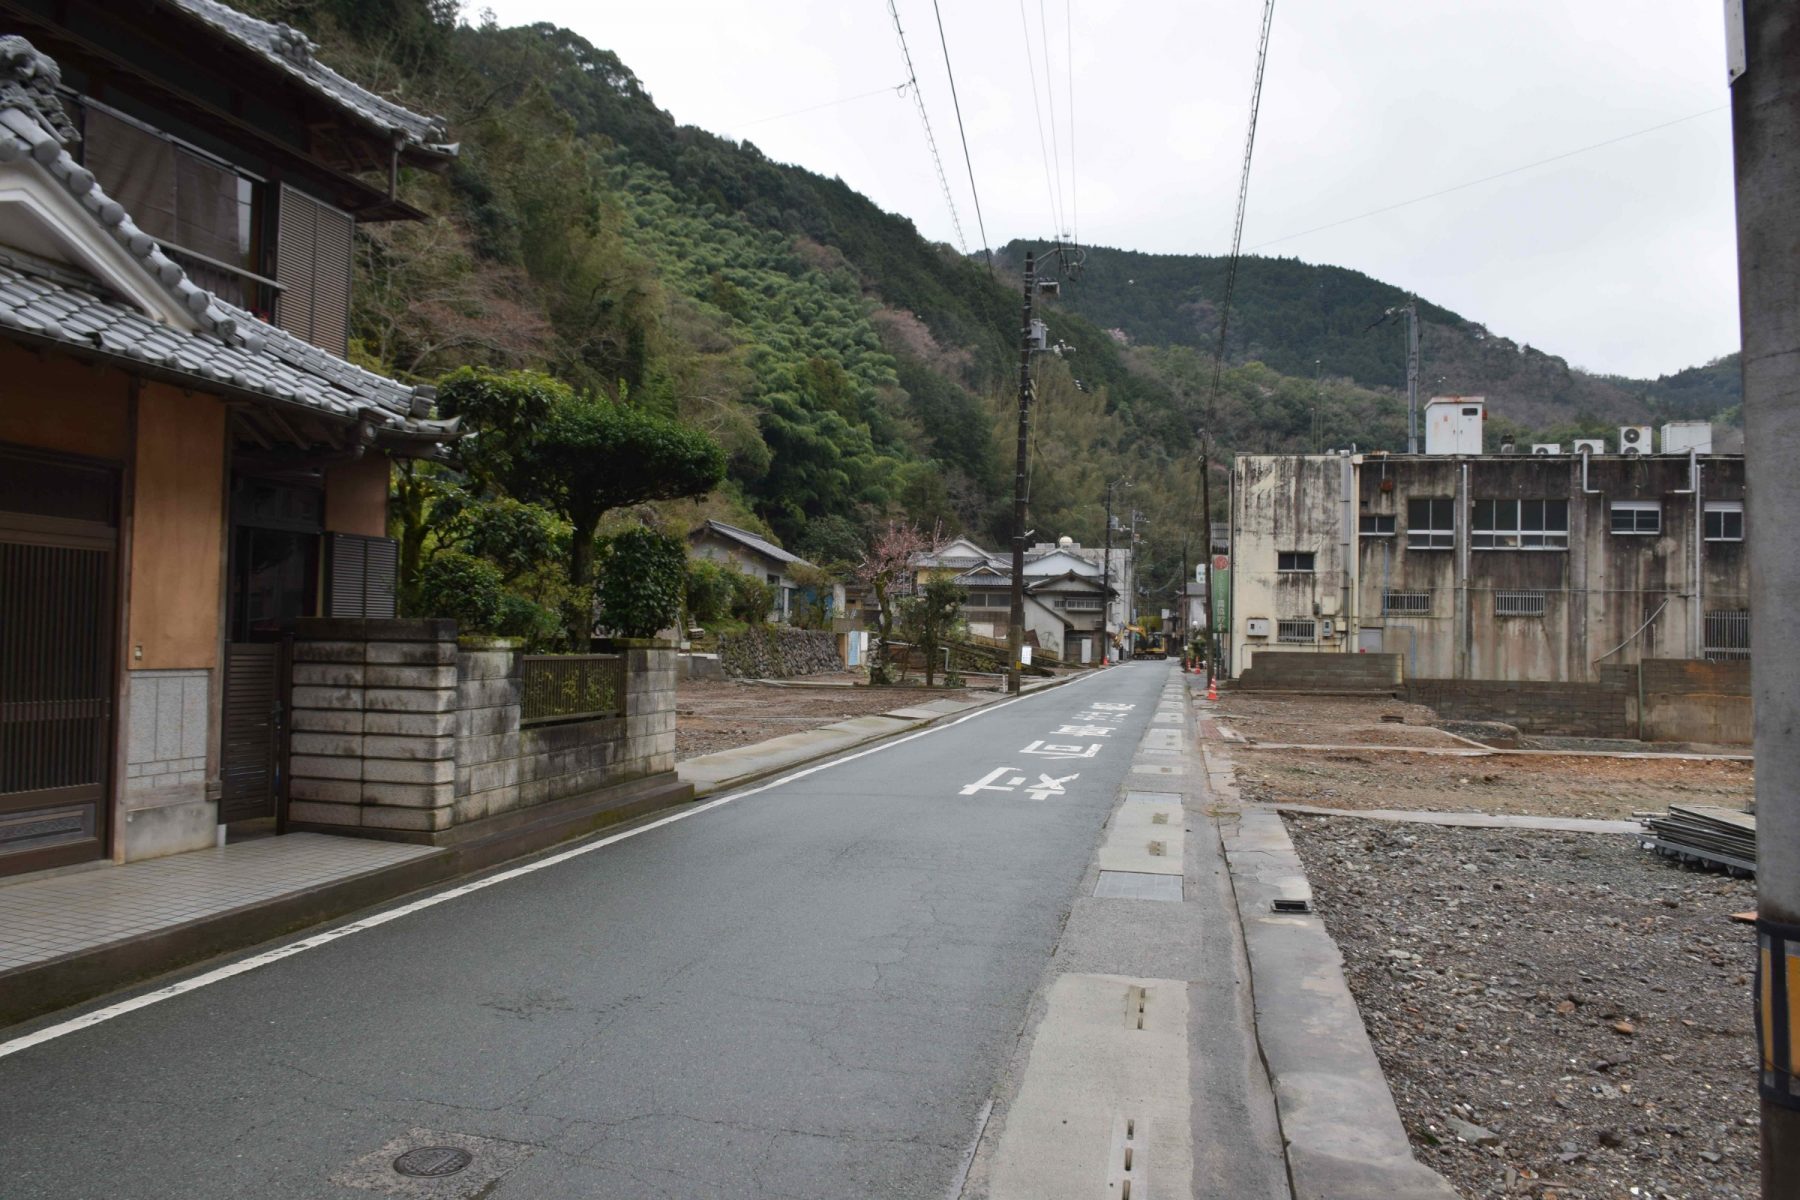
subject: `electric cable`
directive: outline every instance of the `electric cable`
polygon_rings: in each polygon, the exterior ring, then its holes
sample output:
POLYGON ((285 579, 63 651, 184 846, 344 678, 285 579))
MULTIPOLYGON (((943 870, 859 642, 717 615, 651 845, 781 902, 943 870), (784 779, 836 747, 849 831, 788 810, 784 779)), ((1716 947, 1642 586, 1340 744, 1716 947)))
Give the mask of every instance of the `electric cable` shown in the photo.
POLYGON ((984 251, 991 274, 993 270, 991 247, 986 236, 983 218, 958 97, 938 0, 933 0, 933 7, 938 29, 962 147, 984 251))
POLYGON ((1729 104, 1716 107, 1521 165, 1352 216, 1260 243, 1250 249, 1252 253, 1263 248, 1379 215, 1572 157, 1639 137, 1727 110, 1729 104))
POLYGON ((958 213, 942 162, 919 86, 897 9, 895 0, 888 0, 888 6, 909 77, 903 86, 909 88, 922 123, 938 179, 953 221, 959 249, 966 256, 966 242, 958 213))
POLYGON ((1073 95, 1072 0, 1065 0, 1065 33, 1067 77, 1066 101, 1070 131, 1070 163, 1069 190, 1071 207, 1070 218, 1070 239, 1079 246, 1079 217, 1076 164, 1075 118, 1073 95))
MULTIPOLYGON (((1059 210, 1066 218, 1067 204, 1063 188, 1064 179, 1060 159, 1060 135, 1057 124, 1054 95, 1053 79, 1048 51, 1048 28, 1045 13, 1045 0, 1039 0, 1040 14, 1040 48, 1045 69, 1045 86, 1046 102, 1050 115, 1051 137, 1050 141, 1055 168, 1059 210)), ((1068 237, 1069 231, 1066 222, 1058 228, 1060 237, 1068 237)))
POLYGON ((1031 54, 1029 25, 1024 0, 1018 0, 1025 45, 1025 56, 1030 80, 1040 146, 1040 154, 1043 164, 1053 226, 1059 232, 1063 226, 1057 199, 1057 188, 1052 182, 1050 156, 1044 137, 1043 119, 1035 73, 1035 66, 1031 54))
POLYGON ((874 96, 891 93, 897 96, 904 96, 908 84, 904 82, 893 86, 880 88, 807 107, 740 123, 735 128, 739 129, 818 111, 874 96))

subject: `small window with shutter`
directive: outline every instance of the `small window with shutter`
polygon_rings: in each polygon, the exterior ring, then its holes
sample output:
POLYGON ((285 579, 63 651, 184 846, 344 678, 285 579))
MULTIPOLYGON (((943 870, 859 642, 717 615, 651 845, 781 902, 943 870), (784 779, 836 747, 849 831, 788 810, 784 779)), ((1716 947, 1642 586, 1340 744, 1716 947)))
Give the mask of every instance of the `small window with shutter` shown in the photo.
POLYGON ((351 216, 284 185, 280 193, 278 213, 276 277, 282 288, 276 307, 277 325, 317 346, 339 355, 347 353, 354 221, 351 216))
POLYGON ((398 545, 395 539, 333 532, 327 534, 327 561, 326 616, 340 618, 367 618, 390 619, 396 616, 396 590, 398 545))

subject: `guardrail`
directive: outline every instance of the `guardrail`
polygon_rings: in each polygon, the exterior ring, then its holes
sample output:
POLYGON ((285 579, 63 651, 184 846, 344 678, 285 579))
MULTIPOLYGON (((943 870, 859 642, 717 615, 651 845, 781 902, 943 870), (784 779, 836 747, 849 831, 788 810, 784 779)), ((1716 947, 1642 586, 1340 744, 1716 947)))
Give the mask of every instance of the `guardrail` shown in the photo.
POLYGON ((624 716, 624 657, 616 654, 585 655, 527 655, 522 657, 522 726, 624 716))

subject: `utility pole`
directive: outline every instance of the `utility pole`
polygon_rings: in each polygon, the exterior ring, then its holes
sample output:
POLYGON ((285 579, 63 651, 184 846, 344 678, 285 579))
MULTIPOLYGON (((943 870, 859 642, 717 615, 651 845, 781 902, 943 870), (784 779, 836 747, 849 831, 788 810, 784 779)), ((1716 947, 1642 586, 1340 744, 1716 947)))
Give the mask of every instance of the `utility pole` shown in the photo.
POLYGON ((1419 334, 1416 296, 1409 295, 1405 310, 1408 321, 1407 389, 1408 393, 1408 454, 1419 453, 1418 436, 1418 380, 1420 364, 1419 334))
POLYGON ((1733 130, 1747 476, 1757 517, 1748 522, 1752 636, 1758 649, 1752 669, 1756 764, 1758 967, 1755 991, 1760 1069, 1762 1194, 1765 1200, 1784 1200, 1800 1192, 1800 1082, 1796 1079, 1800 961, 1800 741, 1791 732, 1800 725, 1800 615, 1792 601, 1800 591, 1800 529, 1790 518, 1800 507, 1800 389, 1800 264, 1795 252, 1800 206, 1800 15, 1788 0, 1734 0, 1725 6, 1733 130))
POLYGON ((1036 288, 1036 260, 1034 252, 1027 252, 1025 259, 1019 358, 1018 413, 1013 531, 1008 693, 1017 695, 1021 689, 1021 659, 1024 642, 1024 563, 1028 498, 1029 436, 1031 394, 1030 357, 1033 346, 1033 307, 1036 288))
POLYGON ((1109 663, 1111 646, 1110 627, 1111 598, 1110 594, 1112 541, 1112 497, 1117 481, 1108 482, 1106 489, 1103 561, 1102 631, 1102 665, 1109 663))
POLYGON ((1204 640, 1207 678, 1210 686, 1213 678, 1216 659, 1213 642, 1215 625, 1213 608, 1214 562, 1211 534, 1210 475, 1210 433, 1203 432, 1201 436, 1203 557, 1207 565, 1206 580, 1203 590, 1204 640))

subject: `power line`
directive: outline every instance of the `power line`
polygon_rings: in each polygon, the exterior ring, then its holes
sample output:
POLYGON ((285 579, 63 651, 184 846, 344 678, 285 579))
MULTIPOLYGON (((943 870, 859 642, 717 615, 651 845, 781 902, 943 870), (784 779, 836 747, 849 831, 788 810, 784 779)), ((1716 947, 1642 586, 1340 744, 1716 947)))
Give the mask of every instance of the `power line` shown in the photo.
POLYGON ((908 73, 908 79, 904 87, 909 87, 922 123, 938 179, 954 225, 959 249, 966 255, 966 242, 958 214, 923 100, 898 13, 895 0, 888 0, 888 5, 908 73))
POLYGON ((1067 76, 1066 98, 1070 130, 1070 162, 1071 240, 1079 244, 1079 218, 1076 165, 1075 121, 1073 95, 1072 0, 1065 0, 1065 33, 1067 76))
POLYGON ((1259 249, 1379 215, 1542 166, 1652 133, 1727 110, 1730 105, 1722 105, 1525 164, 1429 193, 1258 244, 1250 249, 1252 253, 1259 249))
POLYGON ((992 270, 991 247, 985 233, 985 227, 974 176, 959 101, 942 21, 937 0, 932 1, 952 96, 959 133, 983 246, 991 274, 992 270))
MULTIPOLYGON (((1050 114, 1052 152, 1055 164, 1058 198, 1062 213, 1066 215, 1067 207, 1063 189, 1063 174, 1060 161, 1060 136, 1057 126, 1054 96, 1053 78, 1048 53, 1048 28, 1045 13, 1045 0, 1039 0, 1040 14, 1040 47, 1045 68, 1045 85, 1046 101, 1050 114)), ((1067 236, 1069 227, 1065 224, 1059 227, 1059 235, 1067 236)))
POLYGON ((1228 322, 1237 274, 1257 123, 1275 0, 1265 0, 1250 106, 1248 128, 1242 165, 1231 249, 1220 315, 1220 327, 1211 385, 1211 404, 1216 406, 1226 345, 1228 322))
POLYGON ((903 96, 908 85, 904 82, 895 86, 879 88, 804 108, 743 122, 733 127, 739 129, 818 111, 874 96, 891 93, 897 96, 903 96))
POLYGON ((1043 163, 1053 225, 1059 233, 1063 226, 1058 200, 1058 188, 1052 184, 1050 157, 1044 138, 1043 120, 1035 74, 1035 67, 1031 54, 1029 25, 1024 0, 1018 0, 1025 43, 1025 54, 1030 80, 1040 146, 1040 153, 1043 163))

